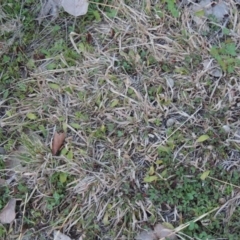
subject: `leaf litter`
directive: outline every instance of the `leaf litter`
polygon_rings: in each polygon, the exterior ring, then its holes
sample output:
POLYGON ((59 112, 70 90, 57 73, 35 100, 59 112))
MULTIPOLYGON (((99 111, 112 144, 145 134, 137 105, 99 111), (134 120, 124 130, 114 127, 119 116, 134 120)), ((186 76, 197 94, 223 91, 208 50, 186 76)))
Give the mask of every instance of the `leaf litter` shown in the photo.
POLYGON ((59 152, 64 143, 66 137, 66 133, 64 132, 59 133, 55 132, 53 137, 52 148, 52 153, 53 155, 57 155, 59 152))
POLYGON ((54 240, 71 240, 71 238, 64 234, 59 231, 54 231, 54 240))
POLYGON ((16 199, 12 198, 12 200, 11 198, 5 207, 4 207, 0 213, 0 222, 3 224, 9 224, 13 222, 16 216, 15 208, 16 206, 16 199))
POLYGON ((51 21, 55 20, 59 15, 59 11, 61 7, 68 13, 76 17, 86 14, 88 10, 88 6, 89 4, 87 0, 46 0, 42 7, 38 17, 38 21, 40 25, 43 19, 49 17, 47 16, 51 16, 51 21))
POLYGON ((87 0, 62 0, 62 7, 63 7, 65 11, 72 15, 76 17, 86 14, 88 10, 88 6, 89 4, 87 0))
POLYGON ((152 231, 147 231, 145 230, 140 233, 136 238, 136 240, 159 240, 159 239, 163 240, 167 239, 172 240, 176 240, 177 238, 176 234, 175 234, 173 229, 167 228, 168 227, 164 226, 164 222, 163 224, 158 223, 154 228, 154 230, 152 231))

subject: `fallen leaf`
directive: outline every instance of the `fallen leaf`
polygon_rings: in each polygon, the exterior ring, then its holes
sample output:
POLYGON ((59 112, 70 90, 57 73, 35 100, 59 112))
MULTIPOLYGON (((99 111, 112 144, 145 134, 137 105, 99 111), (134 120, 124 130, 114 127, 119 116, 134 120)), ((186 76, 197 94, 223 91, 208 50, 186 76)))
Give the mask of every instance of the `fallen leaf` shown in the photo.
POLYGON ((64 234, 59 231, 54 231, 54 240, 71 240, 71 238, 64 234))
POLYGON ((229 10, 227 4, 223 2, 221 2, 217 3, 217 4, 213 6, 212 11, 212 15, 214 15, 219 22, 223 20, 225 16, 227 16, 229 14, 229 10))
POLYGON ((222 70, 219 68, 215 68, 217 69, 212 69, 209 73, 211 76, 219 78, 220 77, 223 75, 222 70))
POLYGON ((75 123, 71 123, 70 126, 76 129, 81 129, 81 126, 79 124, 75 123))
POLYGON ((209 139, 209 136, 207 135, 201 135, 197 140, 196 142, 199 143, 203 142, 209 139))
POLYGON ((9 224, 14 220, 16 215, 15 211, 16 203, 16 199, 12 198, 13 199, 10 199, 6 206, 3 208, 0 214, 0 222, 3 224, 9 224))
POLYGON ((144 182, 146 183, 150 183, 159 179, 158 178, 156 175, 151 176, 147 175, 148 176, 144 177, 144 182))
POLYGON ((146 230, 142 231, 140 234, 139 233, 135 239, 138 240, 157 240, 157 239, 153 231, 147 231, 146 230))
POLYGON ((165 78, 166 80, 166 84, 167 82, 168 87, 173 88, 174 86, 174 80, 171 78, 166 76, 165 78))
POLYGON ((68 177, 67 173, 63 172, 61 172, 59 176, 59 179, 61 183, 65 183, 67 180, 67 175, 68 177))
POLYGON ((200 175, 200 179, 204 181, 208 176, 210 173, 210 171, 208 170, 204 172, 203 172, 201 176, 200 175))
POLYGON ((30 120, 34 120, 38 118, 37 117, 35 114, 31 113, 27 113, 27 115, 26 115, 30 120))
POLYGON ((53 83, 49 83, 50 88, 54 89, 55 90, 59 90, 60 88, 61 87, 57 84, 53 83))
POLYGON ((177 237, 173 230, 174 229, 170 229, 166 227, 159 223, 160 224, 157 224, 154 228, 154 233, 158 240, 159 239, 166 239, 173 240, 177 239, 177 237))
POLYGON ((221 1, 213 5, 211 0, 202 0, 197 4, 192 5, 191 9, 197 17, 203 16, 204 15, 209 17, 211 15, 215 17, 218 22, 222 21, 229 13, 229 9, 227 4, 221 1))
POLYGON ((57 154, 61 148, 63 144, 66 137, 66 134, 64 132, 60 133, 55 132, 53 139, 52 148, 52 153, 53 155, 57 155, 57 154))
POLYGON ((73 152, 71 148, 69 151, 70 152, 68 152, 66 157, 70 160, 74 159, 73 158, 73 152))
POLYGON ((42 5, 41 11, 38 17, 38 21, 40 25, 43 19, 48 17, 49 15, 52 16, 52 20, 56 19, 58 16, 58 11, 61 5, 61 0, 47 0, 43 6, 42 5))
POLYGON ((153 175, 155 172, 154 166, 151 166, 148 172, 150 174, 148 175, 153 175))
POLYGON ((88 6, 89 4, 87 0, 62 0, 62 6, 66 12, 67 12, 72 15, 76 17, 81 15, 85 15, 86 14, 88 10, 88 6))
POLYGON ((110 224, 109 217, 109 216, 108 212, 106 212, 103 219, 103 223, 105 226, 110 224))
POLYGON ((207 60, 204 60, 202 64, 203 64, 204 70, 209 72, 210 75, 214 77, 218 77, 218 78, 222 76, 223 74, 221 69, 213 64, 213 60, 209 59, 205 59, 207 60))

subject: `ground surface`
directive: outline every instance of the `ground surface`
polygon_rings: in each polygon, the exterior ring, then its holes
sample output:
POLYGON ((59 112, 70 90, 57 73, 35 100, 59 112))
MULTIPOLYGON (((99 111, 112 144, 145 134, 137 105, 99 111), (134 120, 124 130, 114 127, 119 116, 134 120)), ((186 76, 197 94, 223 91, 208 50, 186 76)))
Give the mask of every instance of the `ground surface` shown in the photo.
POLYGON ((0 46, 1 59, 0 64, 0 164, 1 186, 0 210, 12 199, 16 199, 16 217, 13 224, 0 224, 0 239, 53 239, 53 233, 58 230, 73 239, 133 239, 145 229, 150 230, 158 223, 168 222, 175 229, 179 239, 238 239, 240 228, 239 160, 240 106, 240 63, 239 56, 240 25, 237 1, 229 0, 223 17, 206 16, 202 8, 193 9, 194 2, 166 0, 158 1, 143 0, 135 1, 108 0, 90 2, 88 13, 84 16, 75 18, 61 11, 57 19, 43 18, 40 26, 37 17, 41 9, 40 1, 24 0, 20 1, 9 0, 1 2, 0 21, 1 25, 0 46), (53 137, 55 132, 65 132, 66 136, 62 149, 55 157, 52 153, 53 137))

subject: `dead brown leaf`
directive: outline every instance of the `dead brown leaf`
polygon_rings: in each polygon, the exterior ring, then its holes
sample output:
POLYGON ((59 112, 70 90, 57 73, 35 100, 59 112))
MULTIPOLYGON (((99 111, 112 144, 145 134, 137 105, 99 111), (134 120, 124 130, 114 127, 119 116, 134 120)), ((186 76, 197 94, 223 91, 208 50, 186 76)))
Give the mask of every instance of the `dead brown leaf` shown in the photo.
POLYGON ((57 154, 61 148, 63 144, 66 137, 66 133, 62 132, 63 133, 59 133, 55 132, 53 139, 52 148, 52 153, 53 155, 57 155, 57 154))
POLYGON ((13 199, 10 199, 6 206, 3 208, 0 214, 0 222, 3 224, 8 224, 12 222, 15 218, 16 214, 15 211, 16 203, 16 199, 12 198, 13 199))

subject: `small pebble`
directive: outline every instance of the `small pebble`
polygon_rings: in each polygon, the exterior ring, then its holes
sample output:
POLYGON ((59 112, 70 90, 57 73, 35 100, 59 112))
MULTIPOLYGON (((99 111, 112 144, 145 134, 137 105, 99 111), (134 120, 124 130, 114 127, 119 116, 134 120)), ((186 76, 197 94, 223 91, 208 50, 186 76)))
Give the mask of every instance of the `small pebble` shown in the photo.
POLYGON ((222 125, 222 129, 226 132, 224 133, 229 133, 230 131, 230 127, 228 125, 224 125, 223 127, 222 125))
POLYGON ((221 198, 217 201, 220 202, 218 203, 222 205, 226 203, 226 199, 225 198, 221 198))
POLYGON ((0 155, 5 155, 6 153, 5 149, 2 147, 0 147, 0 155))
POLYGON ((166 123, 166 126, 169 127, 173 126, 175 124, 176 120, 172 118, 169 118, 166 123))
POLYGON ((165 78, 167 83, 168 87, 173 88, 174 86, 174 80, 172 78, 168 77, 165 78))

